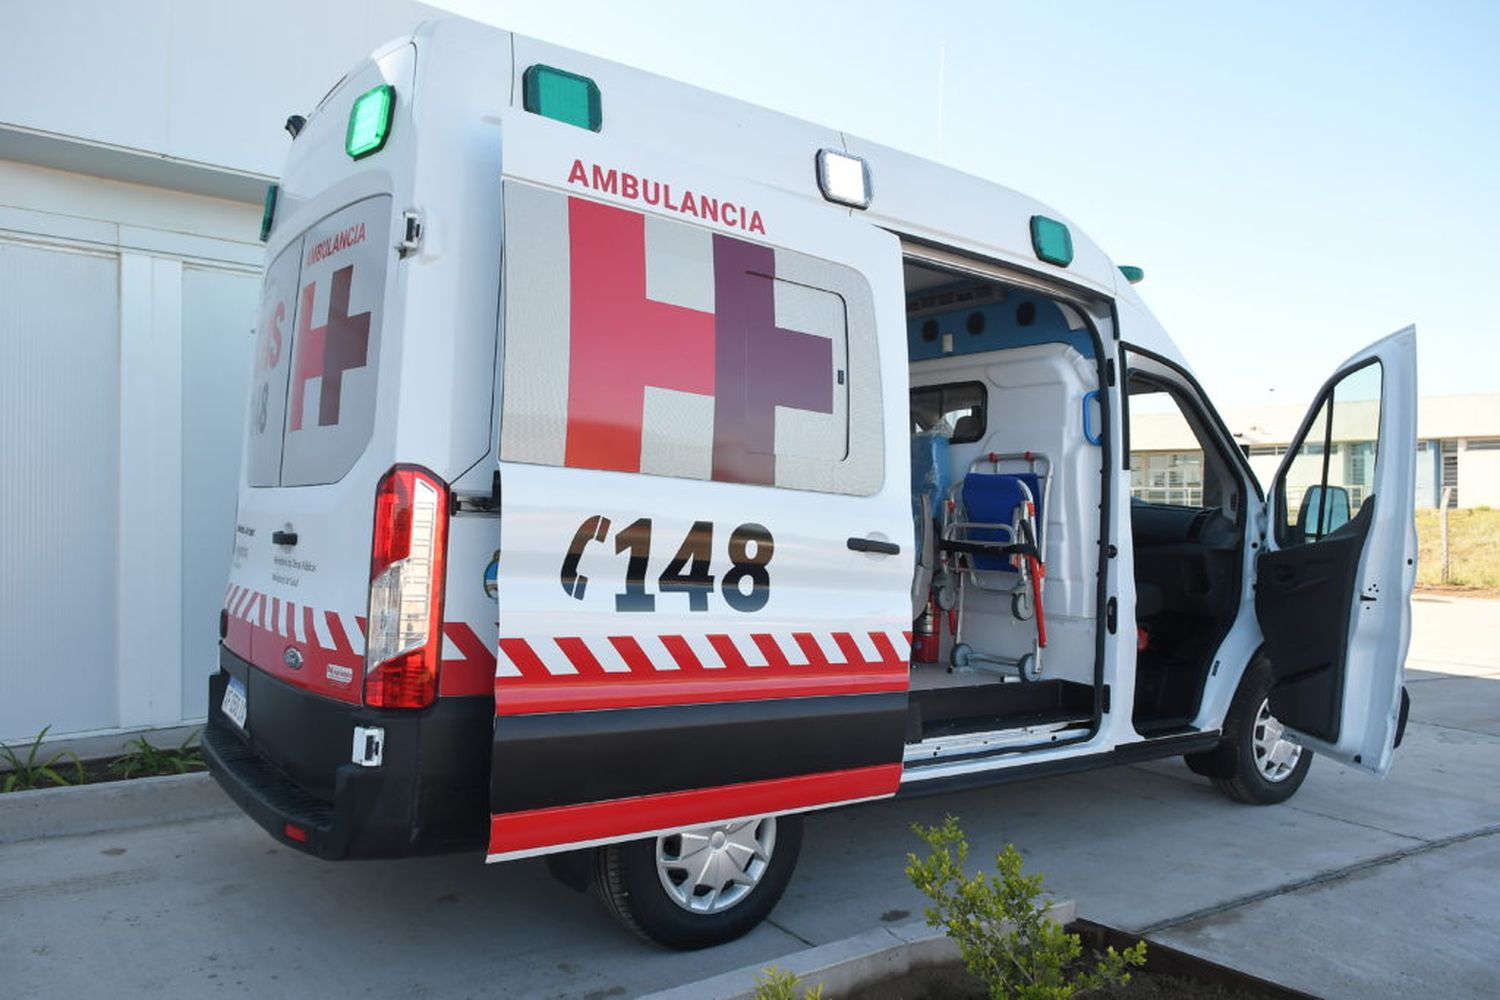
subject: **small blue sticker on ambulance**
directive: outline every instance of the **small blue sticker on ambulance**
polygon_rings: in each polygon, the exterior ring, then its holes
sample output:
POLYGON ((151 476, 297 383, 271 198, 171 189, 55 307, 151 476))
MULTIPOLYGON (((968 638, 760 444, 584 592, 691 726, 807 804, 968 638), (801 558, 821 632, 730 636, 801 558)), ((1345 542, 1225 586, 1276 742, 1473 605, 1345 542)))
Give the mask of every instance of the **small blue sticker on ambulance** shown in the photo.
POLYGON ((484 573, 484 589, 487 596, 492 599, 497 598, 498 588, 498 564, 500 555, 499 550, 496 550, 484 573))

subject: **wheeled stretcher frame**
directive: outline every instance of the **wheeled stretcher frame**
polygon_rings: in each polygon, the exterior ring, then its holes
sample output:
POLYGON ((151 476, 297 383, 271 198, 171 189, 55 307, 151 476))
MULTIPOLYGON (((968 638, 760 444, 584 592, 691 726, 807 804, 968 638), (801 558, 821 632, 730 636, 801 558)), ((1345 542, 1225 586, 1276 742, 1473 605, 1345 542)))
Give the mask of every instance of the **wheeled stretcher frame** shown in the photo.
POLYGON ((1050 509, 1051 461, 1046 455, 1029 451, 1017 453, 987 453, 971 462, 965 479, 951 488, 945 507, 940 551, 942 558, 937 604, 945 610, 956 612, 954 643, 950 655, 951 669, 1008 674, 1012 669, 1023 682, 1041 677, 1042 651, 1047 644, 1043 598, 1045 578, 1045 514, 1050 509), (1017 621, 1035 621, 1031 651, 1014 658, 976 651, 963 639, 966 592, 971 588, 987 593, 1010 593, 1011 613, 1017 621), (1014 491, 1015 499, 1008 521, 969 519, 986 515, 972 510, 971 482, 976 474, 1005 477, 1004 488, 1014 491), (1009 561, 1009 567, 983 567, 981 562, 1009 561), (1024 473, 1002 471, 1002 464, 1013 469, 1020 465, 1024 473))

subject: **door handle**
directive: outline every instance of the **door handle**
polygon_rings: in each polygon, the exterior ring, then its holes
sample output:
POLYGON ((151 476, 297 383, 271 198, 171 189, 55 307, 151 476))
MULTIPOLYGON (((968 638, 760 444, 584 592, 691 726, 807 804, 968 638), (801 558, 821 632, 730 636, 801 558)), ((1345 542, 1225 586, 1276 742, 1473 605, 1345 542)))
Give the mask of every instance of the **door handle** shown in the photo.
POLYGON ((847 539, 847 546, 850 550, 870 553, 896 555, 900 553, 900 546, 892 542, 856 536, 847 539))
POLYGON ((273 544, 283 546, 292 547, 296 545, 298 540, 298 535, 296 531, 277 530, 272 533, 271 539, 273 544))

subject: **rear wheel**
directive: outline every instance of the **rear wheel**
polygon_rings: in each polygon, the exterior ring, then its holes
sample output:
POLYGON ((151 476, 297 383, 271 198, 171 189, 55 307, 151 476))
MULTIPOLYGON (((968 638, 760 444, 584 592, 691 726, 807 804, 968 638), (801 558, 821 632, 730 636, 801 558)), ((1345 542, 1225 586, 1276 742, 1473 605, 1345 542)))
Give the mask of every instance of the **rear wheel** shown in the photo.
POLYGON ((791 877, 800 849, 803 823, 800 816, 766 817, 716 825, 600 848, 596 884, 606 906, 615 917, 637 934, 668 947, 686 950, 708 947, 738 938, 759 924, 778 902, 791 877))
POLYGON ((1287 800, 1300 788, 1311 765, 1313 752, 1293 740, 1271 713, 1268 699, 1272 677, 1269 663, 1261 658, 1248 668, 1226 718, 1223 743, 1213 750, 1187 756, 1186 761, 1192 770, 1211 779, 1219 790, 1235 801, 1259 805, 1276 804, 1287 800))

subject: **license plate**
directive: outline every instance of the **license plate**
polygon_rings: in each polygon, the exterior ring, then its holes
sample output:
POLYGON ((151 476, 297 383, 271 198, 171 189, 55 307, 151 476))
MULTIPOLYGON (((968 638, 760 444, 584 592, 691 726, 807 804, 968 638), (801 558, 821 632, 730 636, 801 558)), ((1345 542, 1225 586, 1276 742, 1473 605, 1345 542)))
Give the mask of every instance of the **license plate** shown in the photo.
POLYGON ((247 709, 248 703, 245 685, 237 678, 231 676, 225 689, 221 705, 222 712, 242 731, 246 730, 247 709))

